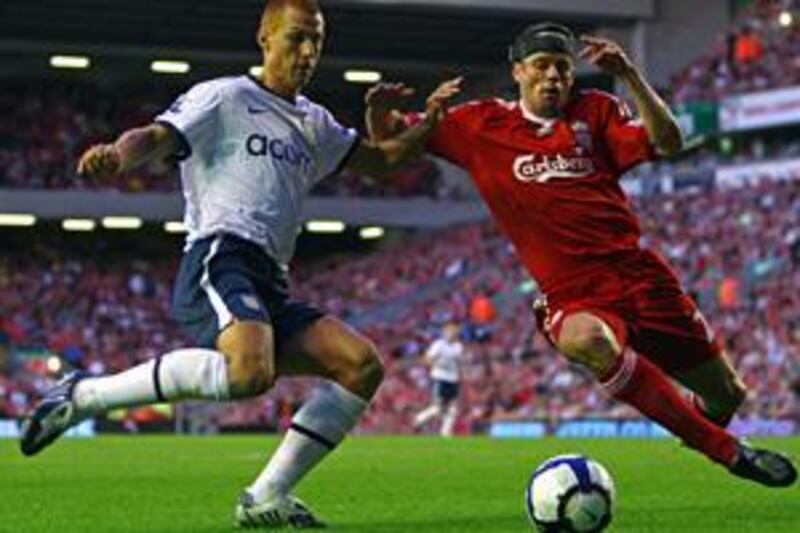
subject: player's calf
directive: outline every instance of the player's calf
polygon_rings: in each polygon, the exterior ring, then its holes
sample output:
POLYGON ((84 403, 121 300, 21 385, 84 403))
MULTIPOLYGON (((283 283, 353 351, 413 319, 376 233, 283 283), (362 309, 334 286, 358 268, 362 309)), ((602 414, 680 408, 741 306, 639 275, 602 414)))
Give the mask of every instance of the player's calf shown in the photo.
POLYGON ((271 388, 275 380, 275 374, 264 361, 269 356, 262 353, 247 352, 238 354, 225 354, 228 361, 228 375, 231 397, 235 399, 252 397, 262 394, 271 388))
POLYGON ((694 404, 705 417, 715 424, 721 427, 727 427, 738 409, 747 397, 747 387, 732 367, 723 353, 720 357, 714 358, 699 366, 676 376, 680 382, 694 393, 692 400, 694 404))
POLYGON ((710 421, 720 427, 725 428, 729 425, 739 408, 746 398, 747 394, 746 389, 742 383, 741 388, 736 388, 734 392, 721 398, 715 398, 705 399, 704 397, 694 393, 692 395, 692 401, 697 409, 710 421))
POLYGON ((287 497, 295 485, 324 458, 340 444, 347 434, 357 423, 368 405, 367 401, 336 383, 328 382, 319 386, 293 417, 289 429, 280 445, 261 474, 245 491, 252 496, 253 503, 260 505, 278 499, 287 497))
POLYGON ((436 400, 434 403, 421 411, 414 417, 413 426, 414 430, 419 430, 421 428, 431 420, 441 415, 442 413, 442 404, 436 400))
POLYGON ((245 491, 252 496, 253 503, 257 505, 288 497, 293 487, 337 446, 358 422, 383 377, 383 370, 377 351, 373 345, 340 321, 332 317, 325 317, 316 321, 296 334, 283 345, 277 360, 280 375, 316 375, 327 379, 327 383, 322 383, 293 416, 290 427, 281 443, 260 475, 245 491))

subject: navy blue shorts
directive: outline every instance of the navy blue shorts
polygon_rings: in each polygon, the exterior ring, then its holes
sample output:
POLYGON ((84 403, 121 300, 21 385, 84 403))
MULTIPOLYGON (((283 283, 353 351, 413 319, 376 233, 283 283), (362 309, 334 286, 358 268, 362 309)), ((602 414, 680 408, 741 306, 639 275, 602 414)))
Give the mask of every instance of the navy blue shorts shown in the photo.
POLYGON ((255 243, 229 234, 221 234, 202 239, 193 244, 183 257, 174 288, 172 311, 175 318, 199 346, 215 348, 218 335, 235 319, 266 322, 273 326, 277 351, 290 338, 323 316, 323 312, 306 304, 289 300, 288 273, 283 269, 255 243))
POLYGON ((441 380, 434 380, 434 397, 438 400, 444 403, 448 403, 457 398, 459 391, 459 383, 441 380))

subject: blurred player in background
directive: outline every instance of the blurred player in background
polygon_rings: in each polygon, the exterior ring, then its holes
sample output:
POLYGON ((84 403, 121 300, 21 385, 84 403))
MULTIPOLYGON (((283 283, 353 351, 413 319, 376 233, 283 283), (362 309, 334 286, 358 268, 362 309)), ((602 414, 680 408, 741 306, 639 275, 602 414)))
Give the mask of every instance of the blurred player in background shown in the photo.
POLYGON ((433 402, 427 407, 416 415, 413 424, 415 429, 419 429, 434 418, 441 417, 440 435, 444 437, 452 436, 457 415, 459 387, 461 368, 465 355, 464 345, 459 339, 459 326, 454 323, 449 323, 442 329, 442 335, 431 344, 424 354, 425 363, 430 369, 430 376, 433 383, 433 402))
MULTIPOLYGON (((693 300, 685 293, 675 273, 658 253, 639 247, 640 226, 619 183, 620 176, 632 167, 661 155, 670 157, 682 151, 682 137, 672 113, 616 42, 585 36, 579 57, 623 81, 634 100, 641 119, 634 119, 624 104, 604 91, 573 91, 577 41, 569 29, 554 23, 530 25, 516 37, 510 51, 512 74, 521 94, 518 102, 495 99, 470 102, 450 110, 426 145, 430 151, 468 170, 494 216, 546 297, 536 307, 537 319, 551 343, 570 360, 585 366, 612 396, 627 403, 679 436, 683 441, 738 476, 774 487, 793 485, 797 475, 794 465, 781 454, 751 447, 724 430, 747 393, 693 300), (697 394, 695 403, 683 398, 670 377, 697 394)), ((400 113, 396 105, 407 89, 401 84, 376 86, 368 94, 367 125, 374 141, 423 120, 425 115, 400 113)))
POLYGON ((300 479, 334 449, 359 419, 382 380, 382 365, 374 345, 342 322, 310 306, 288 299, 288 266, 299 233, 303 201, 313 184, 347 166, 365 174, 380 175, 422 152, 423 143, 442 114, 446 99, 457 91, 458 80, 443 84, 429 101, 427 119, 396 138, 374 143, 359 138, 355 131, 341 126, 326 109, 299 94, 314 72, 321 54, 325 28, 322 14, 316 0, 268 0, 256 38, 263 53, 263 74, 260 79, 247 76, 220 78, 195 85, 149 126, 127 131, 113 143, 94 146, 83 155, 77 171, 89 176, 114 176, 162 158, 179 158, 186 205, 187 245, 174 290, 174 314, 196 342, 196 347, 173 351, 124 372, 106 377, 68 376, 44 397, 24 424, 21 447, 26 456, 36 454, 78 421, 116 408, 189 399, 224 401, 256 396, 268 391, 279 376, 314 375, 329 380, 295 414, 290 429, 262 473, 244 492, 235 512, 240 527, 318 527, 324 524, 290 493, 300 479))

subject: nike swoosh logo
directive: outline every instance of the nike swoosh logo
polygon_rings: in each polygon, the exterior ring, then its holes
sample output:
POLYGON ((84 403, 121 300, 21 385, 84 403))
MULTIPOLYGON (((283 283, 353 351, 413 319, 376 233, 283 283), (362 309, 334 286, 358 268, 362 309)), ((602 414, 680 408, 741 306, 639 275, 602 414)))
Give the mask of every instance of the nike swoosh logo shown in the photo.
POLYGON ((269 111, 269 109, 263 108, 256 108, 248 106, 247 111, 251 114, 260 114, 265 113, 269 111))

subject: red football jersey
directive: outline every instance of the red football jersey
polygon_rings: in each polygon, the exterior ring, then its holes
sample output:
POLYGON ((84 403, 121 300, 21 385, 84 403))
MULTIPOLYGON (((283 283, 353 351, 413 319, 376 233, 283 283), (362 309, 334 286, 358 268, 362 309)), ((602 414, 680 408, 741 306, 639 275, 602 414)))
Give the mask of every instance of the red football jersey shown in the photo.
MULTIPOLYGON (((427 149, 469 171, 481 194, 532 275, 546 292, 570 278, 576 271, 585 269, 589 259, 601 259, 622 251, 638 249, 640 226, 619 183, 620 175, 641 162, 654 158, 655 154, 644 126, 632 118, 625 105, 612 95, 591 89, 577 93, 560 119, 549 121, 531 115, 518 103, 496 99, 472 102, 451 109, 428 142, 427 149)), ((420 119, 420 115, 408 115, 407 120, 412 124, 420 119)))

